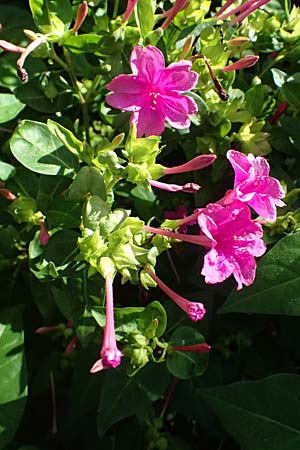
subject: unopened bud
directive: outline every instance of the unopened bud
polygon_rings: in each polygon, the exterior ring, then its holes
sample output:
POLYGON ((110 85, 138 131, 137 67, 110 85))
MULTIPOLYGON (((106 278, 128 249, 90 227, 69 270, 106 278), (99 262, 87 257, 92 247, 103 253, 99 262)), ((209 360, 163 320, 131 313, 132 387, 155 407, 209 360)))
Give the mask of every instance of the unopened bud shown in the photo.
POLYGON ((83 1, 79 6, 77 12, 77 14, 73 28, 73 31, 76 32, 79 30, 87 15, 88 11, 88 5, 86 1, 83 1))
POLYGON ((125 133, 121 133, 114 137, 114 140, 113 138, 112 143, 114 146, 118 146, 123 142, 125 135, 125 133))
POLYGON ((241 37, 236 37, 228 41, 228 45, 231 46, 242 46, 247 44, 250 40, 250 39, 246 37, 240 36, 241 37))
POLYGON ((243 58, 242 58, 234 63, 229 65, 222 68, 222 72, 226 72, 236 70, 248 68, 256 64, 256 63, 259 59, 259 56, 257 55, 249 55, 243 58))
POLYGON ((34 31, 26 29, 23 30, 23 31, 26 36, 27 37, 32 41, 36 40, 38 37, 37 33, 34 32, 34 31))
POLYGON ((22 47, 21 47, 9 42, 4 40, 0 40, 0 49, 1 49, 8 52, 21 53, 26 49, 22 47))
POLYGON ((179 59, 185 59, 190 51, 192 47, 194 40, 194 36, 190 35, 186 40, 184 44, 181 52, 179 56, 179 59))
POLYGON ((0 188, 0 195, 2 196, 8 200, 12 201, 16 200, 17 197, 9 190, 5 188, 0 188))

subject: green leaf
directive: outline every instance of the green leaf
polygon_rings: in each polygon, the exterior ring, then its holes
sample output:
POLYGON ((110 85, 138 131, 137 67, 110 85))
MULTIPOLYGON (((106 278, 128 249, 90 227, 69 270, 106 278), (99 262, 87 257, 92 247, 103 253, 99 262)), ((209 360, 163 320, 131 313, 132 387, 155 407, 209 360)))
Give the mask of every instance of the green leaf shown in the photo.
POLYGON ((143 332, 143 333, 147 338, 160 337, 164 334, 167 324, 167 315, 165 310, 163 306, 157 301, 153 301, 153 302, 149 304, 146 308, 141 314, 138 321, 139 327, 143 332))
POLYGON ((15 174, 16 170, 14 166, 11 165, 4 162, 0 161, 0 178, 2 181, 6 181, 15 174))
POLYGON ((81 206, 78 202, 68 201, 61 197, 57 197, 53 199, 47 213, 47 219, 49 223, 50 228, 60 227, 65 228, 75 228, 79 227, 80 223, 81 213, 81 206))
POLYGON ((48 119, 47 122, 47 126, 51 133, 61 140, 61 141, 67 149, 77 156, 80 156, 83 150, 83 145, 81 141, 75 137, 73 133, 69 130, 64 127, 60 124, 48 119))
POLYGON ((299 110, 300 108, 300 73, 295 73, 295 74, 289 77, 283 85, 281 89, 283 94, 290 105, 299 110))
POLYGON ((300 263, 300 233, 294 233, 280 240, 258 263, 256 278, 252 286, 245 288, 240 291, 233 291, 219 311, 221 313, 237 312, 267 314, 283 314, 287 315, 300 316, 300 275, 298 270, 300 263))
POLYGON ((14 94, 10 94, 2 93, 0 95, 0 124, 5 123, 13 119, 24 109, 26 105, 22 103, 16 98, 14 94))
POLYGON ((73 53, 77 54, 86 53, 94 53, 100 51, 100 47, 103 39, 104 38, 100 35, 90 33, 88 34, 73 35, 69 35, 62 40, 62 45, 67 48, 73 53))
MULTIPOLYGON (((176 377, 182 379, 189 379, 193 377, 202 375, 206 371, 208 360, 208 354, 195 353, 183 351, 173 351, 168 355, 167 362, 167 367, 170 373, 176 377)), ((191 327, 185 326, 177 327, 170 339, 171 345, 178 346, 183 346, 204 343, 205 339, 198 331, 191 327)))
POLYGON ((42 33, 52 33, 61 35, 64 31, 68 29, 73 18, 72 8, 69 0, 29 0, 29 3, 33 18, 35 23, 42 33))
POLYGON ((83 166, 77 174, 76 177, 72 183, 69 188, 68 195, 68 200, 75 200, 79 201, 84 199, 87 194, 94 195, 100 197, 105 201, 106 199, 106 193, 104 179, 102 174, 100 170, 94 167, 83 166))
POLYGON ((288 75, 284 72, 278 69, 275 68, 271 69, 271 70, 273 77, 274 82, 277 87, 281 88, 286 81, 286 80, 288 77, 288 75))
POLYGON ((26 369, 23 350, 24 338, 22 328, 22 309, 19 305, 2 311, 0 315, 0 376, 1 380, 0 403, 0 449, 4 448, 8 444, 15 434, 24 411, 27 393, 26 374, 26 369))
POLYGON ((102 437, 110 426, 127 417, 137 414, 140 416, 148 416, 152 414, 152 410, 151 403, 147 395, 147 391, 141 384, 136 381, 135 377, 128 378, 126 374, 119 369, 115 369, 105 373, 105 378, 102 389, 97 414, 97 425, 99 437, 102 437))
POLYGON ((154 25, 154 16, 153 11, 152 4, 151 0, 145 0, 137 2, 135 14, 137 24, 139 28, 142 38, 146 38, 144 37, 153 29, 154 25))
POLYGON ((78 160, 65 148, 57 137, 51 133, 45 124, 28 120, 24 120, 18 126, 11 139, 11 150, 16 159, 27 168, 35 172, 47 175, 62 175, 70 173, 79 168, 78 160))
POLYGON ((59 309, 66 318, 71 321, 76 325, 84 312, 84 301, 82 295, 82 283, 81 279, 77 278, 72 278, 65 281, 61 281, 61 283, 56 285, 51 285, 50 289, 53 295, 55 301, 59 309))
POLYGON ((252 382, 246 381, 203 391, 204 398, 220 419, 224 427, 240 444, 242 450, 298 450, 300 446, 300 428, 298 419, 300 414, 300 377, 293 374, 277 374, 260 381, 252 382))

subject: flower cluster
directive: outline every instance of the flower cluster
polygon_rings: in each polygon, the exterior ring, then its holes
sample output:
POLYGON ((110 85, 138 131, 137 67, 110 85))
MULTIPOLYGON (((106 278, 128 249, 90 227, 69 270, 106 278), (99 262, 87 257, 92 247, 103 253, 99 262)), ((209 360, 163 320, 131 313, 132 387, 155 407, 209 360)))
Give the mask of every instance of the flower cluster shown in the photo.
MULTIPOLYGON (((198 208, 188 217, 186 207, 182 204, 175 213, 166 212, 165 228, 155 228, 151 226, 143 226, 144 232, 198 245, 204 248, 206 252, 201 273, 208 284, 221 283, 232 275, 237 283, 237 290, 254 282, 256 267, 256 257, 262 256, 266 250, 263 235, 262 223, 276 221, 276 207, 285 205, 281 200, 285 194, 278 180, 269 176, 269 165, 265 158, 244 154, 234 150, 229 150, 226 155, 235 173, 233 189, 227 191, 223 198, 202 208, 198 208), (198 225, 199 233, 189 235, 187 225, 198 225), (259 220, 251 219, 251 208, 260 216, 259 220)), ((106 87, 111 90, 106 100, 109 105, 118 109, 132 112, 131 123, 135 124, 137 138, 162 135, 166 123, 178 129, 190 127, 189 115, 197 113, 197 107, 193 99, 185 94, 196 86, 198 79, 197 73, 191 70, 192 62, 183 60, 166 67, 162 52, 155 47, 149 45, 144 48, 136 45, 130 56, 131 75, 124 74, 116 76, 106 87)), ((191 193, 197 192, 201 187, 191 182, 184 185, 169 184, 156 180, 161 176, 189 172, 207 167, 215 161, 216 155, 201 155, 184 164, 169 168, 154 164, 146 177, 149 187, 159 188, 172 192, 181 191, 191 193)), ((100 359, 93 366, 90 372, 94 373, 120 364, 122 354, 116 344, 114 328, 112 290, 112 278, 106 277, 106 323, 100 359)), ((173 291, 154 273, 152 265, 146 263, 142 272, 185 312, 192 321, 202 320, 207 312, 202 302, 192 302, 173 291)), ((221 70, 226 71, 249 67, 257 62, 258 56, 249 56, 221 70)), ((128 2, 128 8, 122 20, 127 20, 136 2, 128 2)), ((211 348, 206 344, 202 345, 194 351, 207 352, 211 348)), ((251 0, 243 5, 259 5, 251 0)), ((184 3, 177 2, 175 6, 184 7, 184 3)), ((224 11, 220 10, 219 15, 224 11)))

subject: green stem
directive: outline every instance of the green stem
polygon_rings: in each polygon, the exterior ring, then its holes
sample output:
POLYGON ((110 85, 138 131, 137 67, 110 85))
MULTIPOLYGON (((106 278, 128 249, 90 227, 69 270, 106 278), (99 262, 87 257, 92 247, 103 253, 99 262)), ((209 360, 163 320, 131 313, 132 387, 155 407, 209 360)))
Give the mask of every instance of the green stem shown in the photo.
POLYGON ((89 118, 88 111, 87 102, 85 98, 82 94, 75 74, 73 69, 72 62, 69 52, 64 48, 64 54, 66 62, 61 59, 55 52, 54 48, 52 48, 52 52, 51 57, 68 73, 73 87, 78 97, 79 101, 81 105, 83 118, 84 132, 85 136, 84 137, 85 141, 89 144, 90 143, 89 134, 89 118))
POLYGON ((113 19, 115 19, 117 17, 119 5, 119 0, 115 0, 114 5, 113 15, 113 19))

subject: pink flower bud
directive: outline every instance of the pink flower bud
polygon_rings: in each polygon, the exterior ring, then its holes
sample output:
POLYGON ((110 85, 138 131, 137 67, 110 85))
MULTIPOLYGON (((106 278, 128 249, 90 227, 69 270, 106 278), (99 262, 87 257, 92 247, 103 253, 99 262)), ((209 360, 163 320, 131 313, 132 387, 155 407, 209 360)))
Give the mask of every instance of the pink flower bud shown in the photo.
POLYGON ((186 8, 189 4, 190 3, 189 0, 176 0, 174 6, 164 13, 163 16, 167 18, 166 19, 162 25, 161 27, 164 31, 179 12, 186 8))
POLYGON ((76 17, 75 22, 73 27, 73 31, 76 32, 79 30, 87 15, 88 11, 88 5, 86 1, 83 1, 79 6, 78 8, 76 17))
POLYGON ((221 70, 224 72, 248 68, 256 64, 256 63, 259 59, 259 56, 255 55, 249 55, 245 57, 244 57, 237 61, 233 63, 228 66, 223 67, 221 70))
POLYGON ((67 355, 71 354, 74 350, 75 349, 78 342, 78 337, 76 336, 74 336, 67 346, 65 350, 64 354, 67 355))
POLYGON ((12 201, 16 200, 17 197, 9 190, 5 188, 0 188, 0 195, 2 196, 8 200, 12 201))
POLYGON ((182 164, 178 166, 170 167, 165 167, 164 166, 163 171, 165 175, 169 174, 173 174, 182 173, 198 170, 206 167, 210 165, 215 161, 217 157, 213 154, 208 154, 210 155, 201 155, 197 156, 191 160, 186 163, 182 164))
POLYGON ((206 343, 201 343, 203 344, 198 344, 183 346, 172 346, 172 349, 175 351, 187 352, 202 353, 207 353, 211 350, 211 346, 206 343))
POLYGON ((0 48, 3 50, 8 52, 21 53, 26 49, 22 47, 21 47, 4 40, 0 40, 0 48))
POLYGON ((40 229, 39 240, 40 244, 44 246, 49 242, 51 236, 50 235, 47 228, 45 223, 44 220, 39 220, 40 229))
POLYGON ((194 193, 200 190, 200 186, 197 184, 191 182, 184 185, 182 185, 170 184, 148 179, 148 181, 151 186, 164 190, 171 192, 178 192, 180 191, 188 193, 194 193))

